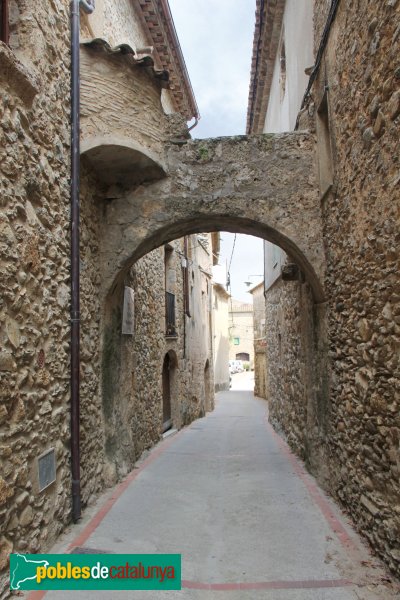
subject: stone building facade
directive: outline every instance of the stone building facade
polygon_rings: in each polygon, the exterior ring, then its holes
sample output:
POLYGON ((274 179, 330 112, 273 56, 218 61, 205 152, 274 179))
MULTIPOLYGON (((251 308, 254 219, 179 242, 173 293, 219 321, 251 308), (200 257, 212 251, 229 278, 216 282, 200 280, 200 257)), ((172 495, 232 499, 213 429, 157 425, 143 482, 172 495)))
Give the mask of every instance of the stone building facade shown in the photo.
POLYGON ((259 397, 263 398, 267 398, 267 391, 268 387, 267 380, 267 363, 266 340, 267 336, 266 327, 266 315, 264 289, 264 280, 249 290, 253 298, 253 320, 254 342, 254 394, 259 397))
POLYGON ((229 304, 229 342, 230 340, 229 357, 230 360, 241 360, 249 363, 253 368, 254 362, 254 342, 253 319, 253 304, 244 302, 238 300, 232 299, 229 304))
POLYGON ((230 386, 229 361, 229 302, 230 296, 223 285, 214 281, 213 288, 213 328, 214 360, 214 386, 216 392, 228 390, 230 386))
MULTIPOLYGON (((82 507, 90 504, 102 489, 126 475, 142 451, 157 442, 165 427, 184 425, 213 407, 213 368, 211 331, 211 255, 198 247, 195 234, 232 228, 259 233, 293 248, 319 294, 318 272, 322 269, 318 223, 312 239, 290 217, 287 189, 303 181, 302 202, 304 223, 316 214, 312 167, 313 139, 307 134, 250 139, 244 137, 189 142, 186 121, 198 115, 166 3, 161 0, 120 2, 96 2, 96 12, 81 19, 80 313, 80 451, 82 507), (175 296, 175 332, 166 319, 166 292, 175 296), (197 293, 197 320, 187 314, 187 306, 192 307, 197 293), (270 185, 271 197, 265 202, 265 184, 270 185), (124 314, 125 298, 130 314, 124 314)), ((7 588, 7 564, 11 551, 32 552, 45 551, 71 519, 70 337, 71 326, 70 299, 70 1, 54 2, 11 2, 9 45, 0 42, 1 116, 1 169, 0 442, 0 565, 2 592, 7 588)), ((217 237, 207 234, 209 247, 213 248, 217 237)))
MULTIPOLYGON (((90 503, 101 490, 127 473, 143 450, 156 442, 168 426, 180 427, 212 407, 212 345, 210 341, 212 296, 210 278, 212 261, 202 231, 230 230, 257 235, 281 247, 289 259, 267 295, 268 392, 273 420, 321 480, 347 507, 358 525, 395 572, 399 570, 399 491, 398 350, 397 206, 398 196, 399 55, 398 0, 331 2, 316 0, 311 21, 309 0, 259 1, 249 114, 249 132, 263 134, 273 73, 277 73, 276 110, 284 104, 289 126, 302 131, 189 142, 186 121, 199 117, 166 0, 97 0, 95 13, 81 18, 81 452, 83 505, 90 503), (305 25, 295 31, 314 31, 313 61, 304 52, 292 63, 296 6, 305 25), (312 73, 314 84, 302 108, 303 67, 312 73), (198 291, 197 319, 188 314, 198 291), (321 38, 329 41, 318 54, 321 38)), ((70 46, 69 1, 10 0, 10 36, 0 43, 1 120, 0 328, 0 569, 4 593, 9 552, 45 550, 70 520, 70 225, 70 46), (52 465, 55 457, 55 482, 45 480, 38 464, 52 465)), ((300 43, 310 49, 312 33, 300 43)))
POLYGON ((398 386, 399 380, 399 280, 398 276, 399 188, 398 146, 400 115, 399 27, 400 5, 398 1, 376 2, 370 0, 342 2, 278 0, 272 3, 257 2, 256 23, 248 115, 248 133, 304 129, 315 132, 317 143, 317 168, 326 263, 325 302, 317 302, 292 256, 277 251, 272 265, 268 257, 266 273, 266 308, 268 387, 272 421, 326 487, 346 508, 359 529, 395 573, 400 574, 400 525, 399 500, 400 432, 398 386), (273 277, 274 264, 279 266, 279 276, 273 277))
MULTIPOLYGON (((0 238, 1 250, 0 283, 1 287, 0 330, 0 571, 4 577, 10 552, 16 550, 37 552, 55 538, 69 519, 70 502, 69 431, 69 337, 69 150, 70 138, 69 115, 70 75, 68 2, 58 3, 49 24, 49 2, 34 2, 36 20, 31 18, 33 3, 14 3, 10 16, 10 46, 0 42, 1 132, 0 154, 1 190, 0 238), (37 458, 50 448, 54 448, 57 458, 56 482, 43 493, 39 492, 37 458)), ((101 462, 93 462, 86 476, 86 494, 89 498, 101 485, 101 462)), ((97 442, 90 432, 100 425, 100 415, 94 412, 90 417, 85 411, 85 425, 88 429, 84 452, 96 447, 97 442)), ((87 403, 93 404, 96 383, 89 375, 87 403)), ((96 328, 97 315, 95 310, 86 333, 89 344, 91 328, 96 328)), ((84 361, 83 368, 89 371, 96 367, 97 356, 95 351, 93 361, 84 361)), ((89 294, 92 309, 97 300, 86 287, 84 294, 89 294)), ((6 584, 3 576, 1 592, 6 584)))
MULTIPOLYGON (((89 505, 100 491, 125 475, 144 450, 157 443, 166 427, 181 427, 213 408, 213 366, 211 320, 212 288, 211 284, 212 250, 218 239, 207 233, 201 249, 196 234, 169 243, 134 261, 109 288, 103 288, 104 248, 109 236, 107 220, 124 194, 157 179, 163 171, 163 146, 167 138, 187 136, 186 121, 199 116, 176 36, 165 2, 97 1, 93 16, 81 15, 81 189, 80 275, 81 317, 80 389, 81 403, 80 446, 82 506, 89 505), (102 103, 107 95, 113 97, 114 115, 107 115, 102 103), (131 101, 121 111, 119 91, 129 92, 131 101), (134 315, 124 316, 124 298, 134 315)), ((7 566, 10 552, 44 552, 71 519, 70 422, 70 69, 70 1, 54 2, 10 1, 10 36, 0 42, 1 131, 0 300, 0 597, 7 593, 7 566), (54 480, 43 481, 43 460, 54 469, 54 480)))

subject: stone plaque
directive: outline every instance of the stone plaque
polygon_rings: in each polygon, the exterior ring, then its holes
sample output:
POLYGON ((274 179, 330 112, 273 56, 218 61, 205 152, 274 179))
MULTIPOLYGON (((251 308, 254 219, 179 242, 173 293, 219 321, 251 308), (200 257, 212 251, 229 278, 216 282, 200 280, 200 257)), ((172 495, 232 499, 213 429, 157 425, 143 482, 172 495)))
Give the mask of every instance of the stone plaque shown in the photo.
POLYGON ((39 491, 43 490, 53 483, 56 479, 56 469, 55 452, 54 448, 51 448, 40 456, 39 456, 38 460, 39 482, 39 491))
POLYGON ((122 321, 122 334, 129 335, 134 335, 134 290, 131 288, 126 286, 124 290, 124 299, 122 321))

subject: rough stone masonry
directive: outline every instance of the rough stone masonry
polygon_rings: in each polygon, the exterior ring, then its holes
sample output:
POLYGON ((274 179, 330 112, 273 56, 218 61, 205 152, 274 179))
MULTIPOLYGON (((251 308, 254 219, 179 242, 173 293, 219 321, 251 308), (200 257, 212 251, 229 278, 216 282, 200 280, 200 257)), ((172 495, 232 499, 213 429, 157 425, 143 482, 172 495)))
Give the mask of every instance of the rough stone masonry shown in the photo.
MULTIPOLYGON (((106 85, 98 87, 103 112, 100 119, 90 111, 90 67, 83 77, 83 134, 82 213, 82 427, 83 501, 89 503, 114 475, 105 468, 105 433, 101 373, 106 311, 117 283, 147 277, 151 287, 160 263, 142 263, 134 273, 129 270, 135 261, 164 242, 197 230, 230 230, 263 236, 281 245, 300 266, 307 278, 301 290, 311 322, 319 310, 314 301, 328 300, 331 375, 325 414, 326 439, 323 456, 328 456, 331 490, 342 500, 380 553, 397 572, 400 560, 399 495, 399 407, 396 395, 399 336, 397 246, 399 86, 397 1, 367 2, 369 27, 360 28, 360 2, 352 0, 339 13, 326 64, 331 82, 337 185, 324 200, 321 213, 315 174, 315 138, 312 132, 185 142, 162 111, 159 85, 152 75, 134 68, 128 77, 118 58, 95 58, 94 77, 103 72, 106 83, 130 77, 140 95, 127 92, 126 112, 148 111, 148 118, 131 130, 115 120, 117 96, 105 93, 106 85), (116 145, 121 151, 115 171, 118 181, 103 181, 98 175, 103 161, 116 145), (148 180, 120 180, 128 158, 145 167, 148 180)), ((0 44, 0 75, 2 88, 0 262, 1 281, 0 420, 0 571, 5 572, 11 550, 35 552, 48 547, 70 519, 69 422, 69 125, 69 2, 20 2, 20 22, 12 50, 0 44), (49 447, 56 448, 57 482, 43 494, 38 493, 36 458, 49 447)), ((140 424, 131 419, 137 437, 136 448, 124 448, 122 472, 134 461, 136 453, 157 439, 152 407, 144 407, 140 424)), ((309 456, 311 436, 304 435, 304 409, 294 406, 280 419, 295 446, 309 456)), ((309 365, 319 351, 312 329, 306 328, 309 365)), ((287 403, 302 384, 297 374, 294 383, 282 379, 287 403)), ((326 2, 317 2, 316 23, 318 40, 326 15, 326 2)), ((156 305, 158 295, 150 290, 142 301, 156 305)), ((142 328, 162 345, 150 322, 142 328)), ((296 310, 291 303, 287 309, 294 319, 296 310)), ((86 63, 91 64, 90 51, 84 50, 86 63)), ((194 408, 188 419, 199 414, 194 408)), ((319 458, 309 461, 318 467, 319 458)))
MULTIPOLYGON (((318 120, 318 109, 325 95, 327 99, 330 144, 332 149, 333 185, 329 190, 321 190, 323 241, 327 263, 326 280, 326 322, 322 330, 309 325, 318 321, 317 307, 312 303, 309 286, 303 282, 282 282, 271 292, 267 312, 269 379, 272 420, 325 486, 344 505, 362 533, 395 573, 400 574, 400 432, 399 377, 400 317, 399 247, 399 151, 400 99, 399 27, 400 3, 396 0, 378 2, 351 0, 340 3, 307 111, 318 120), (317 347, 330 360, 317 378, 310 360, 317 347), (316 391, 316 404, 309 400, 316 391)), ((314 7, 315 53, 321 39, 330 3, 318 0, 314 7)), ((317 152, 324 143, 317 126, 317 152)))

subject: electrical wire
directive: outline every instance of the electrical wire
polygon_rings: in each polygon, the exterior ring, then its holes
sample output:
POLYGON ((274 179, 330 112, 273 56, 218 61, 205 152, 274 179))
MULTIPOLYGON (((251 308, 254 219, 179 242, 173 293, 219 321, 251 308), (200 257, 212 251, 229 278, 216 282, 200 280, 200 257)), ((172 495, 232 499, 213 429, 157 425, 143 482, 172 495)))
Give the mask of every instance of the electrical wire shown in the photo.
POLYGON ((234 237, 234 239, 232 249, 229 266, 228 269, 228 273, 230 276, 230 271, 232 263, 235 246, 236 242, 237 235, 235 232, 234 237))
POLYGON ((227 290, 230 290, 230 302, 232 321, 232 325, 234 328, 233 313, 233 302, 232 297, 231 280, 231 276, 230 271, 232 263, 234 252, 236 241, 237 235, 235 232, 231 255, 230 259, 229 266, 227 269, 227 285, 226 283, 227 290))
MULTIPOLYGON (((300 111, 304 108, 308 100, 311 96, 311 88, 317 76, 322 60, 323 55, 328 41, 330 30, 335 19, 340 0, 332 0, 329 12, 327 19, 318 49, 314 66, 310 76, 308 84, 301 103, 300 111)), ((299 112, 295 126, 295 130, 298 128, 300 116, 299 112)))

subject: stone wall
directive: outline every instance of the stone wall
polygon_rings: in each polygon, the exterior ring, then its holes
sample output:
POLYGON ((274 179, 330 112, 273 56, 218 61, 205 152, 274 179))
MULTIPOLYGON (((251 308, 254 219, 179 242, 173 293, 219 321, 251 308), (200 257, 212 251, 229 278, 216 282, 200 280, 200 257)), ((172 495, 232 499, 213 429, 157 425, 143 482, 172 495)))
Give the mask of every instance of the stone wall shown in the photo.
MULTIPOLYGON (((152 70, 134 62, 131 56, 120 54, 109 54, 105 48, 82 47, 81 52, 81 128, 82 150, 86 149, 87 142, 93 140, 116 145, 134 143, 139 150, 152 156, 159 161, 163 160, 165 138, 168 123, 161 104, 161 88, 160 81, 154 77, 152 70)), ((111 168, 116 156, 109 156, 109 168, 111 168)))
MULTIPOLYGON (((399 158, 398 149, 400 116, 400 31, 399 27, 400 3, 396 0, 381 2, 353 0, 340 5, 316 89, 316 102, 320 100, 325 77, 329 86, 329 105, 335 186, 323 203, 324 234, 328 266, 326 287, 329 304, 330 353, 332 368, 331 391, 331 415, 329 449, 332 459, 332 489, 349 510, 361 530, 394 571, 400 574, 400 515, 398 506, 400 470, 399 336, 400 295, 399 266, 399 158)), ((320 39, 323 24, 318 18, 315 38, 320 39)), ((317 14, 325 3, 319 0, 316 4, 317 14)))
POLYGON ((103 336, 102 369, 102 401, 105 424, 105 451, 107 466, 106 471, 111 484, 130 471, 134 463, 144 450, 149 448, 160 439, 162 422, 161 418, 162 402, 161 374, 165 348, 164 287, 164 264, 163 249, 159 249, 144 257, 133 266, 125 279, 124 284, 134 289, 134 335, 125 335, 121 334, 124 287, 118 288, 106 308, 103 336))
MULTIPOLYGON (((11 49, 0 43, 1 131, 0 150, 1 192, 0 241, 0 598, 8 595, 7 571, 9 554, 13 551, 32 552, 47 551, 71 518, 70 429, 70 252, 69 238, 70 216, 70 107, 69 2, 26 1, 11 2, 11 49), (56 481, 43 490, 39 491, 38 456, 53 448, 56 456, 56 481)), ((181 255, 176 252, 177 294, 177 340, 165 339, 164 250, 156 250, 130 267, 117 287, 105 296, 100 293, 104 266, 101 259, 101 242, 108 233, 104 223, 105 206, 111 202, 105 191, 109 188, 86 158, 82 162, 81 185, 81 447, 82 506, 89 504, 104 487, 115 482, 129 470, 142 452, 160 439, 162 400, 161 372, 165 352, 174 349, 178 358, 178 386, 173 408, 174 425, 179 427, 204 413, 207 403, 205 398, 204 367, 210 355, 184 354, 186 325, 183 308, 181 255), (136 331, 134 336, 122 336, 120 326, 123 284, 132 286, 136 292, 136 331), (188 375, 187 364, 196 364, 188 375)), ((137 80, 142 84, 149 82, 150 95, 140 88, 143 103, 152 103, 157 119, 162 119, 162 108, 151 77, 139 72, 137 80)), ((147 141, 148 148, 157 147, 159 140, 147 141)), ((183 242, 172 243, 179 251, 183 242)), ((197 323, 198 332, 203 330, 203 323, 197 323)), ((193 292, 202 296, 202 287, 193 292)))
POLYGON ((223 285, 214 282, 213 287, 213 343, 214 365, 214 384, 216 392, 228 390, 230 386, 229 359, 229 295, 223 285))
POLYGON ((253 314, 253 305, 248 303, 243 302, 236 300, 232 300, 229 304, 229 331, 230 335, 229 342, 229 360, 235 360, 237 354, 244 353, 250 356, 248 361, 252 369, 254 365, 254 337, 253 314))
MULTIPOLYGON (((399 171, 398 148, 400 114, 399 27, 400 3, 396 0, 381 2, 351 0, 340 4, 308 112, 316 115, 322 214, 327 265, 326 291, 327 303, 312 306, 303 284, 279 282, 267 294, 267 320, 271 413, 273 422, 287 437, 292 447, 303 457, 320 480, 344 505, 359 529, 396 574, 400 574, 400 515, 398 507, 400 462, 399 379, 399 252, 399 171), (310 377, 304 369, 309 359, 317 361, 319 375, 310 377), (325 344, 329 352, 330 368, 326 363, 325 344), (325 106, 322 101, 326 85, 328 89, 325 106), (316 384, 317 396, 311 392, 316 384)), ((315 3, 315 41, 317 50, 330 3, 320 0, 315 3)))
POLYGON ((319 347, 321 342, 320 322, 321 318, 315 306, 309 285, 300 281, 283 281, 280 277, 266 293, 266 316, 267 396, 270 407, 270 419, 276 429, 283 433, 291 447, 302 457, 313 472, 318 475, 321 482, 325 483, 329 476, 326 470, 325 446, 329 415, 328 410, 328 394, 325 379, 321 372, 324 368, 323 353, 319 347))
POLYGON ((188 397, 191 401, 186 404, 184 423, 188 423, 196 416, 203 415, 214 408, 213 372, 214 368, 212 340, 212 319, 211 315, 212 305, 212 237, 209 233, 201 236, 193 235, 188 237, 189 277, 189 300, 190 318, 186 318, 186 337, 187 341, 185 355, 186 359, 184 363, 188 384, 188 397), (194 386, 190 385, 193 380, 194 386))
POLYGON ((254 394, 259 397, 267 398, 267 377, 266 332, 266 309, 264 293, 264 280, 250 291, 253 297, 253 319, 254 341, 254 394))
MULTIPOLYGON (((5 573, 10 551, 36 552, 48 546, 69 519, 70 478, 69 469, 69 294, 69 93, 70 86, 68 1, 54 3, 50 25, 47 0, 11 3, 11 49, 0 43, 1 128, 0 133, 1 208, 0 223, 0 465, 0 573, 5 573), (55 483, 42 493, 38 490, 37 457, 50 448, 55 448, 57 466, 55 483)), ((0 597, 6 588, 5 578, 0 576, 0 597)))

